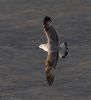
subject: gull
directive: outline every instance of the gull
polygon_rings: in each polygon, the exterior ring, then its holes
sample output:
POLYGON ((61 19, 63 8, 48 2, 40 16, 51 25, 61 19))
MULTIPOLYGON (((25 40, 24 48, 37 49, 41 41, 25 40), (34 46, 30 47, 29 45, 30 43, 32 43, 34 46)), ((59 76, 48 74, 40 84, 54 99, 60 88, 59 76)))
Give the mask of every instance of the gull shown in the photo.
POLYGON ((47 44, 43 44, 39 45, 39 49, 40 48, 47 52, 48 53, 47 58, 45 65, 46 78, 49 85, 50 86, 51 86, 54 80, 55 74, 55 70, 59 56, 61 58, 65 58, 67 56, 68 52, 67 42, 62 42, 64 43, 59 44, 59 41, 57 33, 54 28, 52 24, 52 21, 50 17, 46 16, 45 17, 43 23, 43 25, 44 31, 47 37, 47 44))

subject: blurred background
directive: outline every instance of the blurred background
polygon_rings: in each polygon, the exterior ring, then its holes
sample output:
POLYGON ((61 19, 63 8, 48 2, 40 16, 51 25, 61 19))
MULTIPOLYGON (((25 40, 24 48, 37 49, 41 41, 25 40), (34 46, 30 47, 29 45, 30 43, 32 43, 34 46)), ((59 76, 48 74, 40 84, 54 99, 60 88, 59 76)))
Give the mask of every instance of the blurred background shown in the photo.
POLYGON ((91 0, 0 0, 0 100, 91 100, 91 0), (59 59, 56 69, 56 75, 55 80, 52 86, 53 87, 49 87, 46 81, 44 68, 45 60, 46 62, 47 53, 46 53, 37 47, 42 43, 46 43, 46 37, 43 30, 43 20, 45 16, 49 16, 52 18, 54 26, 58 34, 60 40, 64 41, 64 40, 68 42, 69 54, 66 58, 61 60, 59 59))

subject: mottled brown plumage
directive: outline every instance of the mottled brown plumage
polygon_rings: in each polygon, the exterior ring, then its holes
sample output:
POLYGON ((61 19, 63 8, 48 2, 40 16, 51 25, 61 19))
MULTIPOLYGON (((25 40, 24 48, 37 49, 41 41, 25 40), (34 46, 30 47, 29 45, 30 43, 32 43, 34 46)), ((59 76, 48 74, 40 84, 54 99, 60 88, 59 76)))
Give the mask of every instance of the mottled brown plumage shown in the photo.
POLYGON ((66 57, 68 53, 67 49, 68 51, 67 43, 68 42, 66 42, 59 44, 58 36, 57 33, 54 28, 52 24, 52 22, 51 18, 46 16, 44 19, 43 25, 45 34, 46 34, 47 38, 47 44, 43 44, 39 45, 39 49, 40 48, 47 52, 48 53, 47 58, 45 65, 46 78, 49 85, 50 86, 51 86, 54 80, 55 74, 55 70, 59 56, 61 58, 65 58, 65 55, 66 57))
POLYGON ((49 85, 53 85, 52 84, 54 80, 55 74, 55 69, 57 64, 59 53, 57 52, 48 52, 47 60, 46 61, 45 65, 46 77, 49 85))
POLYGON ((51 86, 54 80, 55 74, 55 70, 57 63, 59 55, 58 45, 59 45, 57 33, 56 32, 52 25, 50 25, 51 21, 51 18, 49 17, 45 17, 44 22, 44 30, 46 34, 48 42, 48 54, 47 59, 45 64, 46 78, 49 85, 51 86))

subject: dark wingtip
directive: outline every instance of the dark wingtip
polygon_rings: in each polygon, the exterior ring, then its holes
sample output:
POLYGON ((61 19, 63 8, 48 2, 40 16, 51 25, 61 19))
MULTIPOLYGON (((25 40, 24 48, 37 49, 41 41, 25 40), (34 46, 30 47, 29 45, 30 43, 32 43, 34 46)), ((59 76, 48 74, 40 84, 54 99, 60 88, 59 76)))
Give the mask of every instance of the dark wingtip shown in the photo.
POLYGON ((50 67, 48 67, 46 71, 46 78, 49 86, 51 86, 53 83, 55 75, 55 69, 50 67))
POLYGON ((44 23, 52 21, 50 17, 46 16, 45 15, 44 22, 44 23))
POLYGON ((54 80, 54 76, 50 75, 48 76, 46 76, 47 81, 49 86, 52 86, 54 80))

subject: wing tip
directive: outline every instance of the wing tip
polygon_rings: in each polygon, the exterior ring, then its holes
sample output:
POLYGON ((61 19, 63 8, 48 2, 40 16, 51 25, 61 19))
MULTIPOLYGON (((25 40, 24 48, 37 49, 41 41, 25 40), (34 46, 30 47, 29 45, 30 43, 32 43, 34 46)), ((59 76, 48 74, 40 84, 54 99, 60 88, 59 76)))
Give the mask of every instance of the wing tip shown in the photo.
POLYGON ((45 15, 44 22, 45 23, 53 21, 51 19, 51 17, 47 16, 46 17, 45 15))
POLYGON ((46 70, 46 78, 49 86, 53 86, 52 85, 54 81, 55 73, 55 69, 54 68, 50 68, 52 69, 46 70))
POLYGON ((54 80, 54 76, 53 76, 49 75, 51 76, 46 76, 47 80, 49 86, 52 86, 54 80))

